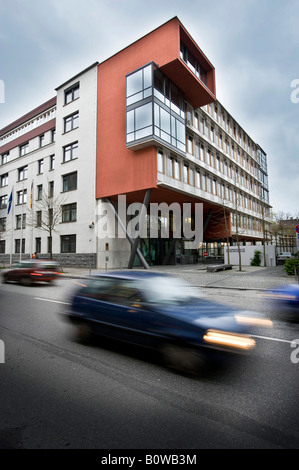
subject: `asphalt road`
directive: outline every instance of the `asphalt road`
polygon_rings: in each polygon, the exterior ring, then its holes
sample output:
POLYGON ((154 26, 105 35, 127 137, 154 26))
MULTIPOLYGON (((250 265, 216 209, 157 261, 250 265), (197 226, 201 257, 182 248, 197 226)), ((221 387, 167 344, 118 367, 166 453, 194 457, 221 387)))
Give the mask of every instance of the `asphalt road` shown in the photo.
MULTIPOLYGON (((12 284, 0 286, 0 339, 5 343, 5 363, 0 365, 0 448, 5 449, 143 449, 171 449, 175 451, 182 449, 299 449, 299 413, 298 409, 299 363, 291 362, 291 342, 299 337, 299 325, 295 323, 275 320, 272 330, 256 330, 257 347, 249 357, 245 357, 240 367, 227 371, 209 370, 197 378, 187 377, 166 369, 153 354, 105 341, 83 345, 74 340, 72 328, 62 320, 60 313, 79 280, 63 279, 55 286, 37 286, 28 288, 12 284)), ((202 293, 216 300, 270 314, 272 310, 256 292, 207 289, 202 293)))

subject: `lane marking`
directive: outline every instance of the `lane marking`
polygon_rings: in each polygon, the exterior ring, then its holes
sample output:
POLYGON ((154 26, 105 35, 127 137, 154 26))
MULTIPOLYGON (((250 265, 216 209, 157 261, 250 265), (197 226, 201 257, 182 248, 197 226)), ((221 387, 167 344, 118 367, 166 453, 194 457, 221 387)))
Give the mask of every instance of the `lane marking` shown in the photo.
POLYGON ((61 304, 65 304, 69 305, 72 303, 68 302, 67 302, 55 300, 43 298, 35 297, 34 300, 39 300, 49 302, 61 304))
POLYGON ((256 338, 257 338, 269 340, 273 341, 289 343, 290 343, 291 345, 292 341, 286 340, 275 338, 267 337, 256 335, 249 335, 256 338))

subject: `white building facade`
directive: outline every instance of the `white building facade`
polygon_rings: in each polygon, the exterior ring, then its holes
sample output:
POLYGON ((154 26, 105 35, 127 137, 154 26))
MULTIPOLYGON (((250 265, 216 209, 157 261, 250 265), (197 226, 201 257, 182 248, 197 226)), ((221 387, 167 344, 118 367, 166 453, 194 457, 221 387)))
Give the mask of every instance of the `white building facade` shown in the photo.
POLYGON ((51 254, 64 265, 77 265, 94 267, 96 263, 96 241, 94 223, 96 202, 95 193, 97 83, 97 63, 93 65, 57 88, 57 96, 0 131, 0 145, 0 255, 4 264, 31 256, 36 251, 39 257, 49 257, 51 254), (13 195, 12 205, 9 211, 9 197, 13 195))

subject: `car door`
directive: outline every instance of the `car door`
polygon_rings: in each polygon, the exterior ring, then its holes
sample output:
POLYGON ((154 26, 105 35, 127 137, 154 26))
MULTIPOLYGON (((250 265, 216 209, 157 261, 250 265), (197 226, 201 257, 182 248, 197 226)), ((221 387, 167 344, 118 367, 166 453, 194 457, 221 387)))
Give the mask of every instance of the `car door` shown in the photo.
POLYGON ((117 279, 110 287, 109 292, 105 293, 106 298, 97 300, 93 308, 93 319, 97 324, 98 331, 112 337, 126 341, 135 343, 142 344, 146 341, 146 332, 147 318, 150 312, 144 307, 142 293, 137 282, 133 280, 121 279, 117 279))
POLYGON ((140 344, 146 342, 148 318, 150 311, 144 306, 142 293, 137 281, 103 276, 92 280, 88 284, 77 297, 73 305, 74 313, 90 323, 94 332, 110 337, 140 344))

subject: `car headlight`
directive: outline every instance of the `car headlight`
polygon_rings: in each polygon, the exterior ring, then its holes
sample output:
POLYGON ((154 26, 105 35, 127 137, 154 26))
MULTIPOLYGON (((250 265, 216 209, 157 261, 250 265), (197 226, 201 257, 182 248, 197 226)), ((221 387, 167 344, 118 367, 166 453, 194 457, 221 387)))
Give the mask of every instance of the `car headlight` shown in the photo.
POLYGON ((250 350, 254 348, 256 343, 251 337, 244 335, 236 334, 218 330, 209 329, 203 337, 203 338, 206 343, 212 344, 220 346, 225 346, 230 348, 242 350, 246 351, 250 350))
POLYGON ((240 324, 253 326, 266 327, 272 327, 273 323, 270 319, 266 318, 257 317, 244 315, 235 315, 235 320, 240 324))

